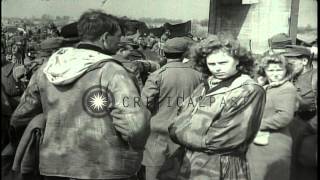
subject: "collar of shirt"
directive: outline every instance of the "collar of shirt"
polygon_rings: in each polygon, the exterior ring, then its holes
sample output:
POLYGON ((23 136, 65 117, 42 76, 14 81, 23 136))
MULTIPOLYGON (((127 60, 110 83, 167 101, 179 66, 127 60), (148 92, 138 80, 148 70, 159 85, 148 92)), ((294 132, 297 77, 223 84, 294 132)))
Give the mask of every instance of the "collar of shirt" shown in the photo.
POLYGON ((226 79, 222 80, 218 80, 212 77, 211 77, 206 81, 204 83, 205 87, 205 91, 207 95, 208 94, 217 90, 221 88, 230 86, 235 79, 241 76, 241 73, 239 72, 234 75, 226 79))

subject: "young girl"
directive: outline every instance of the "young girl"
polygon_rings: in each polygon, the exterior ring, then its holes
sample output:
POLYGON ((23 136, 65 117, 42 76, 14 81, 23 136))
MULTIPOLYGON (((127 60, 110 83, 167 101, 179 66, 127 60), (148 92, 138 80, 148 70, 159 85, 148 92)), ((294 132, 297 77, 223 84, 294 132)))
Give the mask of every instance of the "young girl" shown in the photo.
POLYGON ((174 121, 169 128, 169 132, 173 141, 186 149, 182 164, 177 179, 182 180, 242 180, 246 180, 250 179, 250 175, 246 159, 246 154, 248 146, 253 140, 259 128, 265 102, 265 90, 259 85, 248 75, 253 65, 253 59, 250 53, 240 46, 237 41, 226 41, 214 36, 201 42, 195 50, 194 59, 209 75, 208 79, 196 89, 190 97, 184 103, 181 109, 180 114, 174 121))

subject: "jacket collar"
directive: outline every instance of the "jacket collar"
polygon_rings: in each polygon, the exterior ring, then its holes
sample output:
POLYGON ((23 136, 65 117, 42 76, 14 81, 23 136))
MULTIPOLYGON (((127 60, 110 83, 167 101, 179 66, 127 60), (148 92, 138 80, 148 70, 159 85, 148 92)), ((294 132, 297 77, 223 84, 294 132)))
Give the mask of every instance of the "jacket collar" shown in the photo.
POLYGON ((266 89, 274 88, 277 87, 281 86, 287 82, 288 81, 290 80, 287 78, 284 79, 278 82, 273 82, 268 84, 264 86, 262 86, 266 89))
MULTIPOLYGON (((252 79, 247 75, 243 74, 238 75, 240 76, 236 76, 236 78, 230 80, 230 81, 232 80, 231 84, 230 82, 226 83, 221 87, 215 91, 207 93, 206 94, 205 96, 209 96, 217 94, 225 93, 226 92, 231 91, 240 87, 244 85, 249 84, 260 85, 252 79)), ((204 93, 206 92, 204 88, 203 94, 204 93)))
POLYGON ((241 75, 241 73, 238 73, 234 75, 222 81, 221 81, 214 83, 214 79, 212 78, 208 79, 205 83, 206 94, 208 94, 212 92, 216 91, 221 88, 230 86, 236 78, 240 77, 241 75), (215 85, 217 86, 212 87, 211 89, 210 84, 211 83, 217 84, 215 85))

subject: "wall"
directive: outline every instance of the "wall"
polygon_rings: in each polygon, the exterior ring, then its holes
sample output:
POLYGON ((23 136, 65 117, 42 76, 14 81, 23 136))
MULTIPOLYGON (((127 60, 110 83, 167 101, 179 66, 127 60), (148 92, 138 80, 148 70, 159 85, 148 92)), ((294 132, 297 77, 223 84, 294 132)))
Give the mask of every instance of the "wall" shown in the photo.
POLYGON ((280 33, 289 33, 289 21, 291 5, 291 0, 259 0, 259 2, 254 4, 249 5, 237 4, 218 4, 217 9, 216 24, 215 33, 226 32, 232 33, 235 36, 240 40, 242 44, 248 48, 251 40, 251 50, 255 53, 260 54, 264 52, 268 49, 268 39, 274 35, 280 33))
POLYGON ((298 23, 298 27, 304 27, 308 26, 312 28, 317 29, 317 0, 300 0, 299 12, 298 23))

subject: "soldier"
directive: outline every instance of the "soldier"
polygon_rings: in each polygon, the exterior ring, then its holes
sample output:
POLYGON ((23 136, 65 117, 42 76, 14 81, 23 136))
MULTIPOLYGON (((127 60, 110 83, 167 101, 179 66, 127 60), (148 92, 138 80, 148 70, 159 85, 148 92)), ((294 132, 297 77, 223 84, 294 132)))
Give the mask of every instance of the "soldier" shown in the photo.
POLYGON ((157 43, 157 39, 155 38, 158 38, 154 35, 155 34, 151 32, 147 37, 147 47, 151 50, 153 46, 153 45, 157 43))
POLYGON ((317 173, 316 169, 317 165, 316 159, 317 153, 317 87, 317 70, 312 67, 312 55, 311 50, 305 47, 301 46, 290 45, 284 54, 288 59, 293 66, 293 82, 296 87, 298 91, 299 107, 294 120, 291 126, 291 131, 293 139, 292 170, 292 179, 296 180, 305 179, 312 180, 317 178, 317 173))
POLYGON ((139 46, 138 50, 146 57, 144 58, 152 61, 158 62, 160 61, 160 57, 156 52, 152 51, 151 50, 148 46, 148 42, 147 38, 146 38, 142 36, 140 36, 137 41, 138 41, 139 46))
POLYGON ((126 67, 130 70, 135 77, 140 90, 142 90, 143 87, 149 74, 150 73, 155 71, 160 68, 160 66, 157 62, 153 62, 149 60, 145 60, 145 58, 143 54, 138 50, 136 49, 140 46, 131 40, 125 39, 123 39, 120 44, 120 48, 117 53, 118 54, 114 57, 118 60, 126 67))
POLYGON ((36 59, 26 59, 25 62, 25 66, 27 70, 26 79, 24 79, 28 82, 34 72, 45 62, 48 60, 52 53, 53 53, 61 47, 62 47, 63 41, 63 39, 61 38, 47 38, 49 39, 43 40, 40 44, 40 48, 36 57, 34 58, 36 59))
POLYGON ((167 64, 162 67, 158 70, 151 74, 150 74, 142 91, 142 101, 147 105, 149 110, 154 114, 150 121, 151 129, 151 133, 148 139, 145 149, 143 163, 146 167, 146 179, 151 180, 158 179, 157 176, 163 164, 176 149, 176 145, 171 141, 168 135, 168 127, 172 119, 176 117, 179 106, 191 93, 200 83, 201 79, 201 74, 190 67, 189 65, 182 63, 183 55, 187 50, 189 42, 182 38, 174 38, 167 41, 164 46, 164 53, 167 59, 167 64))
POLYGON ((146 58, 143 53, 139 50, 138 51, 139 45, 139 44, 135 42, 134 41, 133 39, 129 38, 123 38, 122 40, 121 38, 120 45, 119 43, 120 48, 118 52, 119 53, 126 59, 132 61, 137 60, 141 60, 146 58))
POLYGON ((9 140, 8 131, 10 119, 14 109, 18 106, 19 102, 19 100, 23 92, 23 88, 20 86, 21 84, 15 80, 14 73, 14 68, 18 66, 18 64, 16 63, 11 62, 7 61, 2 56, 1 73, 1 110, 3 110, 1 117, 2 117, 1 122, 1 136, 2 134, 1 141, 1 151, 8 144, 9 140))

